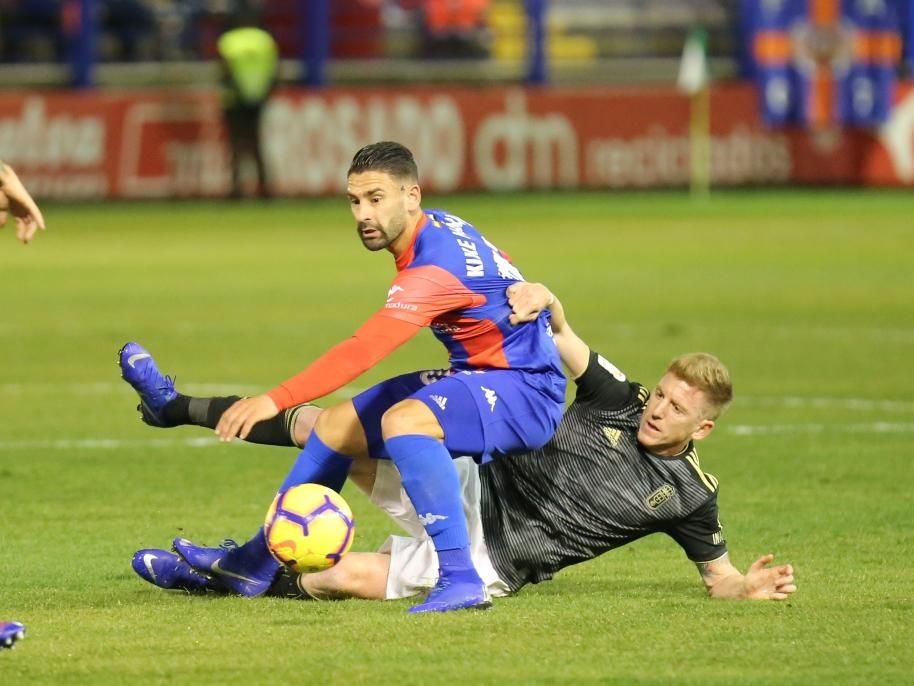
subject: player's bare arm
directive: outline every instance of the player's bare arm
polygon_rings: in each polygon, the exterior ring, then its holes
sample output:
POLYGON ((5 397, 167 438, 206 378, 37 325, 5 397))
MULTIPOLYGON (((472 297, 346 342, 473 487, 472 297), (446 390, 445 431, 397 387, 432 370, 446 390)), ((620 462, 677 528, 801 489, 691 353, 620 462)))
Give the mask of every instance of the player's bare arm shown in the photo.
POLYGON ((571 378, 577 378, 586 370, 590 355, 590 348, 573 330, 568 323, 560 300, 543 284, 522 282, 513 284, 507 289, 508 301, 512 307, 513 313, 510 318, 511 324, 516 324, 532 321, 545 309, 549 309, 551 316, 551 328, 562 362, 567 368, 571 378))
POLYGON ((17 239, 26 244, 30 242, 39 229, 45 230, 45 221, 39 208, 14 171, 10 166, 0 161, 0 229, 5 224, 9 213, 15 218, 17 239))
POLYGON ((774 558, 773 554, 763 555, 751 565, 744 576, 729 560, 729 556, 726 554, 716 560, 696 564, 710 598, 718 599, 775 600, 786 600, 796 589, 793 566, 789 564, 768 567, 774 558))

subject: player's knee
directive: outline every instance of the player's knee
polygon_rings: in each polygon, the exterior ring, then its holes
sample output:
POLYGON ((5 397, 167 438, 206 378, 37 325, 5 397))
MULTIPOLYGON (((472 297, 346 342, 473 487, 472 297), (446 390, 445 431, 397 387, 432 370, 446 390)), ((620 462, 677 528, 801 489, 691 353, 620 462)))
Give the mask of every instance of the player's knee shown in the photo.
POLYGON ((434 413, 421 401, 408 399, 394 405, 383 414, 381 421, 382 436, 385 440, 393 437, 407 435, 427 435, 443 440, 443 431, 434 413))
POLYGON ((361 456, 367 452, 367 439, 352 402, 348 401, 323 410, 317 418, 314 424, 314 431, 324 444, 336 451, 352 457, 361 456))
POLYGON ((291 429, 291 438, 297 446, 303 447, 316 424, 317 419, 323 411, 320 407, 312 405, 305 405, 294 410, 294 420, 291 429))

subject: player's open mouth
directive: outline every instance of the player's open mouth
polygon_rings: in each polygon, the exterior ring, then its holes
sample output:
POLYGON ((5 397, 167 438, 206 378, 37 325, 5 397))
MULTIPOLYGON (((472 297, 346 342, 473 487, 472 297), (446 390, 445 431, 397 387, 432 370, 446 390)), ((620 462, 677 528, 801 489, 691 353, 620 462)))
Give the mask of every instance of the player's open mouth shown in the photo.
POLYGON ((654 424, 649 421, 647 423, 646 421, 646 426, 652 431, 656 433, 660 432, 659 428, 654 424))

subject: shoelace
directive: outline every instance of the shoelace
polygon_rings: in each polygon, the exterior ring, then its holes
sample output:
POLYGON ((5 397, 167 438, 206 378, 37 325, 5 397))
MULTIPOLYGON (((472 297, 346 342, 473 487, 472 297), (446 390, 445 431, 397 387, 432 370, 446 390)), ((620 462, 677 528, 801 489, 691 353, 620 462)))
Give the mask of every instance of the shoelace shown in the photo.
POLYGON ((176 376, 172 377, 167 375, 163 376, 165 380, 162 384, 154 386, 151 382, 153 376, 161 377, 161 375, 154 363, 146 366, 143 376, 142 383, 153 387, 157 391, 169 390, 169 386, 174 387, 176 380, 176 376))

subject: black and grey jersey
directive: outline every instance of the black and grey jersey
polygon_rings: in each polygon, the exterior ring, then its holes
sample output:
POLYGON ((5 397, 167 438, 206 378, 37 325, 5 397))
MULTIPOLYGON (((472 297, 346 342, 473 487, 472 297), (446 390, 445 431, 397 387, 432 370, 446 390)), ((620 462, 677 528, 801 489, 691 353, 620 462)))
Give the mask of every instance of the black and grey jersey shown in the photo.
POLYGON ((655 456, 637 444, 639 421, 650 391, 626 377, 602 356, 592 352, 586 371, 577 380, 577 393, 552 440, 540 450, 516 455, 502 455, 480 468, 483 529, 488 550, 498 574, 515 591, 524 585, 550 579, 559 569, 590 559, 652 533, 663 532, 675 539, 693 562, 714 561, 726 552, 717 513, 717 479, 702 470, 693 444, 677 457, 655 456))

